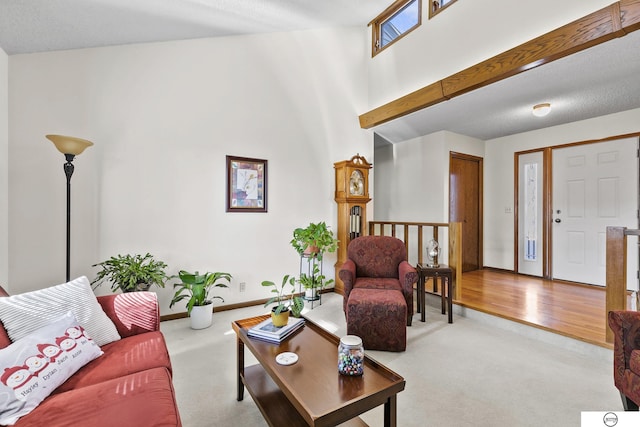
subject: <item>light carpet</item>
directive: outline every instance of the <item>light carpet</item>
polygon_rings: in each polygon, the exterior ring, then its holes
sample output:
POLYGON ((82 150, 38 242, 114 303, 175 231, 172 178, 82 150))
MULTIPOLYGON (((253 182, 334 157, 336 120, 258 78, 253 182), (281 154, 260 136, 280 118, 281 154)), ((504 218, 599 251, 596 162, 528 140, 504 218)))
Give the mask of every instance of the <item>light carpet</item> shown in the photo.
MULTIPOLYGON (((611 350, 582 345, 577 352, 568 338, 549 342, 528 334, 524 329, 511 330, 498 324, 456 314, 452 325, 435 307, 427 306, 427 322, 421 323, 419 314, 414 314, 413 325, 408 328, 407 351, 400 353, 365 351, 372 357, 404 377, 406 381, 406 389, 398 394, 398 427, 424 426, 453 427, 514 426, 530 427, 551 426, 580 426, 581 411, 622 411, 620 396, 613 384, 611 350)), ((249 393, 240 403, 236 399, 236 339, 231 327, 231 321, 268 313, 262 306, 251 307, 214 313, 214 324, 205 330, 190 330, 188 318, 162 322, 161 329, 166 338, 174 370, 174 387, 184 427, 221 426, 225 425, 258 427, 267 425, 249 393)), ((347 332, 340 294, 323 294, 321 306, 316 302, 313 310, 305 310, 307 316, 340 337, 347 332)), ((362 415, 362 419, 372 427, 383 425, 383 408, 379 407, 362 415)), ((245 356, 247 366, 257 362, 247 350, 245 356)))

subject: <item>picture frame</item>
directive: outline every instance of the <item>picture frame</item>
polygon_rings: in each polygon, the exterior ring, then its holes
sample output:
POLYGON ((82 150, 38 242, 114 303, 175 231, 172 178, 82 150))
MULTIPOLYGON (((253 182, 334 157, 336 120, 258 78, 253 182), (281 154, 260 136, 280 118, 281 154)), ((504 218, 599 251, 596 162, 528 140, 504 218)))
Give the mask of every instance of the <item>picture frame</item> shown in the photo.
POLYGON ((267 179, 268 161, 263 159, 259 159, 226 155, 226 212, 267 212, 267 179))

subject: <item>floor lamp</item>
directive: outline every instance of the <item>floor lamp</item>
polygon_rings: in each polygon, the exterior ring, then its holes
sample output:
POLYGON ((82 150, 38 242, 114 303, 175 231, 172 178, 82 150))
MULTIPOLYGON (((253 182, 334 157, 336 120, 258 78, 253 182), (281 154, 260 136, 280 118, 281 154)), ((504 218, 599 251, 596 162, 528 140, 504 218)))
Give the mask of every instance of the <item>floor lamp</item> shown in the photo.
POLYGON ((93 146, 92 142, 82 139, 74 137, 58 135, 46 135, 46 138, 52 141, 57 149, 64 154, 66 161, 63 166, 66 177, 67 206, 66 207, 66 281, 70 282, 70 206, 71 208, 70 199, 71 178, 74 171, 74 166, 72 163, 76 155, 80 154, 88 147, 93 146))

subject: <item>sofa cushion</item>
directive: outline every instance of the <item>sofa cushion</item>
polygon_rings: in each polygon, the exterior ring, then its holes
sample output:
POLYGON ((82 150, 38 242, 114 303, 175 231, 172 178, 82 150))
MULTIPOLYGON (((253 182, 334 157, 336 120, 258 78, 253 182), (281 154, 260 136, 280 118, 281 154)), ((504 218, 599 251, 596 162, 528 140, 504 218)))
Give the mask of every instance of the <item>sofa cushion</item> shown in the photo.
POLYGON ((4 348, 10 345, 11 341, 1 321, 0 322, 0 349, 4 348))
POLYGON ((49 323, 67 312, 72 311, 78 321, 99 346, 121 339, 114 324, 107 316, 98 302, 90 286, 88 279, 83 276, 67 283, 21 294, 0 298, 0 318, 11 340, 15 341, 27 335, 31 332, 49 323))
POLYGON ((14 424, 18 418, 27 414, 35 408, 61 384, 87 363, 101 355, 102 351, 80 326, 71 312, 58 320, 31 333, 0 351, 0 367, 4 368, 0 376, 0 424, 14 424))
POLYGON ((361 277, 357 277, 353 288, 370 289, 395 290, 402 292, 403 290, 399 280, 394 278, 383 278, 361 277))
POLYGON ((102 346, 103 356, 86 365, 56 390, 57 393, 91 385, 141 371, 158 367, 164 367, 171 373, 171 365, 164 337, 161 332, 157 331, 136 335, 102 346))
POLYGON ((98 296, 97 299, 105 313, 114 323, 119 334, 122 338, 146 332, 156 331, 160 330, 160 319, 158 302, 156 293, 147 291, 137 291, 124 293, 98 296))
POLYGON ((175 400, 175 395, 169 372, 166 368, 155 368, 85 387, 53 395, 48 398, 30 414, 19 420, 15 427, 38 427, 47 426, 66 427, 89 426, 93 427, 182 426, 175 400))

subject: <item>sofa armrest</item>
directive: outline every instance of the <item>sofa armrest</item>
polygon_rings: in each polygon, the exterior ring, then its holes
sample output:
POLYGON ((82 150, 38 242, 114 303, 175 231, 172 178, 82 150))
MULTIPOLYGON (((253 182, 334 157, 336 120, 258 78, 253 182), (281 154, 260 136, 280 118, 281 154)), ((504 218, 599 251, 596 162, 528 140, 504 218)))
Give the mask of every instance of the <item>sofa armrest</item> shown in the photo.
POLYGON ((142 291, 100 296, 96 298, 107 315, 114 323, 121 337, 125 337, 153 331, 158 331, 160 328, 160 322, 159 307, 157 299, 157 295, 153 292, 142 291))
POLYGON ((623 378, 625 370, 629 368, 629 363, 631 352, 635 349, 640 349, 640 312, 634 311, 610 311, 608 314, 608 323, 614 334, 614 381, 617 386, 623 378))

